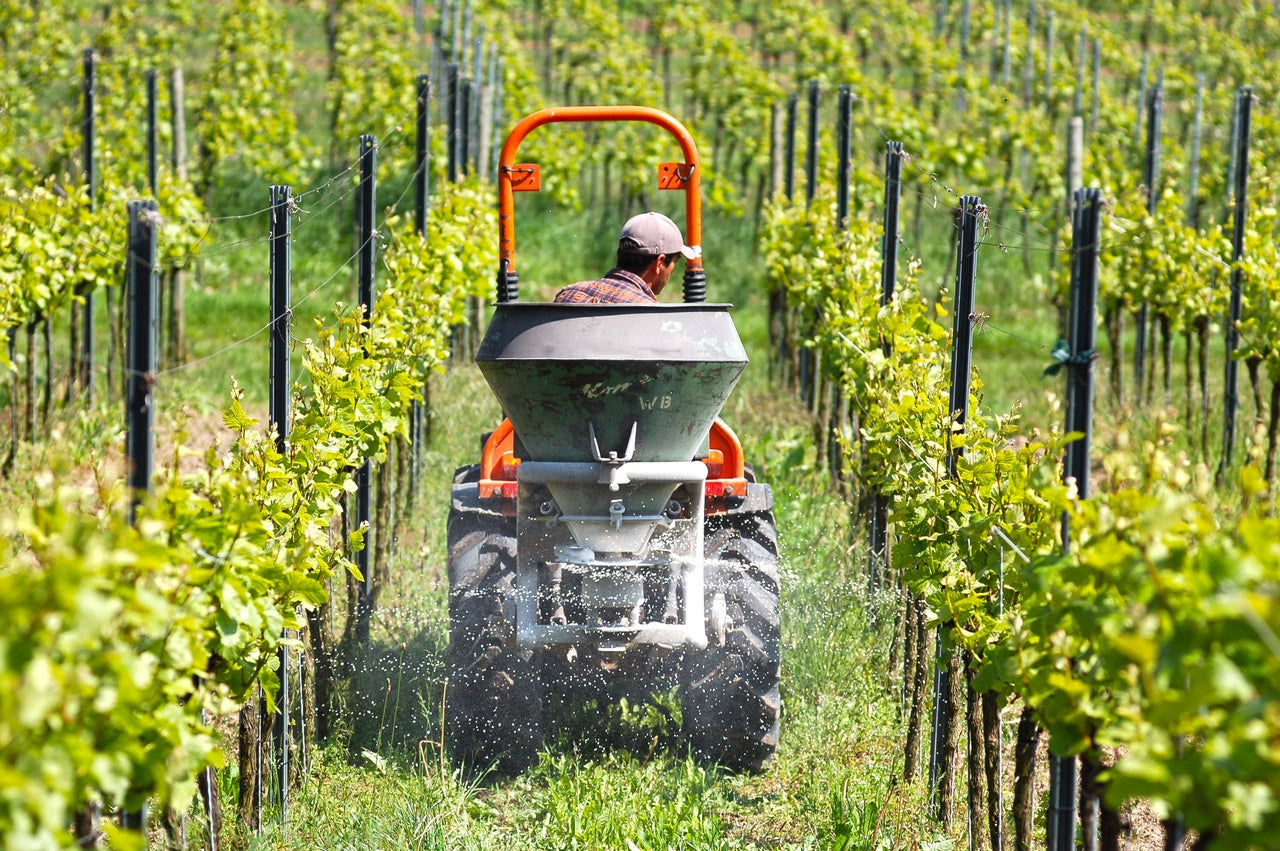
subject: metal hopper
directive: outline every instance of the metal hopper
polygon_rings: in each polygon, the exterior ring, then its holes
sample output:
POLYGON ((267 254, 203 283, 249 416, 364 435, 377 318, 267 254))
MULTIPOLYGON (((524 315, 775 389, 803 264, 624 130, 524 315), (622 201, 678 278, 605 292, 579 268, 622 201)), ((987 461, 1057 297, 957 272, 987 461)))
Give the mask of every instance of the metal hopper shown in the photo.
POLYGON ((607 305, 518 303, 499 304, 476 356, 477 364, 512 423, 526 457, 520 471, 546 483, 578 545, 595 551, 638 553, 645 545, 679 481, 705 477, 705 471, 684 471, 669 464, 691 462, 703 447, 707 434, 749 360, 725 305, 703 303, 660 305, 607 305))

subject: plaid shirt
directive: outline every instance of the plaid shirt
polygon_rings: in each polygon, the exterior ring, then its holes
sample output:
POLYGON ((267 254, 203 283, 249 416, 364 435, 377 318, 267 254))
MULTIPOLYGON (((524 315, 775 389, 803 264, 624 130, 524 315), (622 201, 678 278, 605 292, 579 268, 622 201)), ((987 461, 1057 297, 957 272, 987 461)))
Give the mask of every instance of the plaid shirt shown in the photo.
POLYGON ((601 280, 579 282, 561 289, 554 298, 555 303, 657 303, 658 301, 647 283, 637 275, 619 268, 614 268, 601 280))

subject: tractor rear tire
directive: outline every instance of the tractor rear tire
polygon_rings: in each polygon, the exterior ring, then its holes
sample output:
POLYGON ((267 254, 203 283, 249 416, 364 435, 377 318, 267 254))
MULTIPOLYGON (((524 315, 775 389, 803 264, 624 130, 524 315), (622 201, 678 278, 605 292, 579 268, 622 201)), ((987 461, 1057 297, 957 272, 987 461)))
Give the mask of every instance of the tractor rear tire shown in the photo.
POLYGON ((448 555, 450 628, 445 726, 453 758, 476 774, 491 770, 500 775, 518 774, 536 763, 542 740, 542 702, 536 652, 516 646, 515 588, 516 560, 515 522, 511 518, 454 509, 448 521, 448 555))
MULTIPOLYGON (((716 763, 733 771, 760 772, 776 753, 780 731, 780 632, 777 534, 770 493, 762 510, 709 517, 706 522, 704 549, 709 569, 719 561, 731 575, 725 590, 726 625, 724 645, 685 653, 681 685, 683 734, 693 754, 702 763, 716 763)), ((707 618, 711 618, 711 593, 707 594, 707 618)))

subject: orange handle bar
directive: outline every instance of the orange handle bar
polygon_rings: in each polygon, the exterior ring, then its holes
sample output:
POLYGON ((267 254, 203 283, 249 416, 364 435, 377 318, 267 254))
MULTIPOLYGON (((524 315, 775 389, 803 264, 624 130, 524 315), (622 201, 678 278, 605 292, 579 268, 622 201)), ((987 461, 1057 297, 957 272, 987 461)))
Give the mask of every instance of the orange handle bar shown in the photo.
MULTIPOLYGON (((701 245, 701 210, 699 161, 696 146, 690 133, 677 119, 658 109, 640 106, 572 106, 549 108, 530 114, 517 123, 506 139, 501 151, 498 171, 500 248, 500 267, 508 272, 515 272, 514 199, 512 168, 515 164, 515 155, 520 145, 531 131, 546 124, 576 122, 641 121, 654 124, 667 130, 678 142, 691 173, 684 187, 686 194, 686 243, 693 248, 701 245)), ((686 261, 686 270, 701 272, 703 262, 699 258, 686 261)))

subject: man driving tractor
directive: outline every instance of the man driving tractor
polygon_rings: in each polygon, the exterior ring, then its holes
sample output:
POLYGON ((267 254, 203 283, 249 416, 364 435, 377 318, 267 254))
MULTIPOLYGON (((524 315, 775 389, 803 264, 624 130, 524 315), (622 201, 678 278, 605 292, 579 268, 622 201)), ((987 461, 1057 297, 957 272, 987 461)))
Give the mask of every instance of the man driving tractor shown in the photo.
POLYGON ((633 217, 626 222, 620 233, 615 267, 599 280, 578 282, 561 289, 553 300, 558 303, 655 303, 668 282, 679 258, 693 259, 699 256, 699 250, 686 245, 679 227, 668 217, 658 212, 646 212, 633 217))

